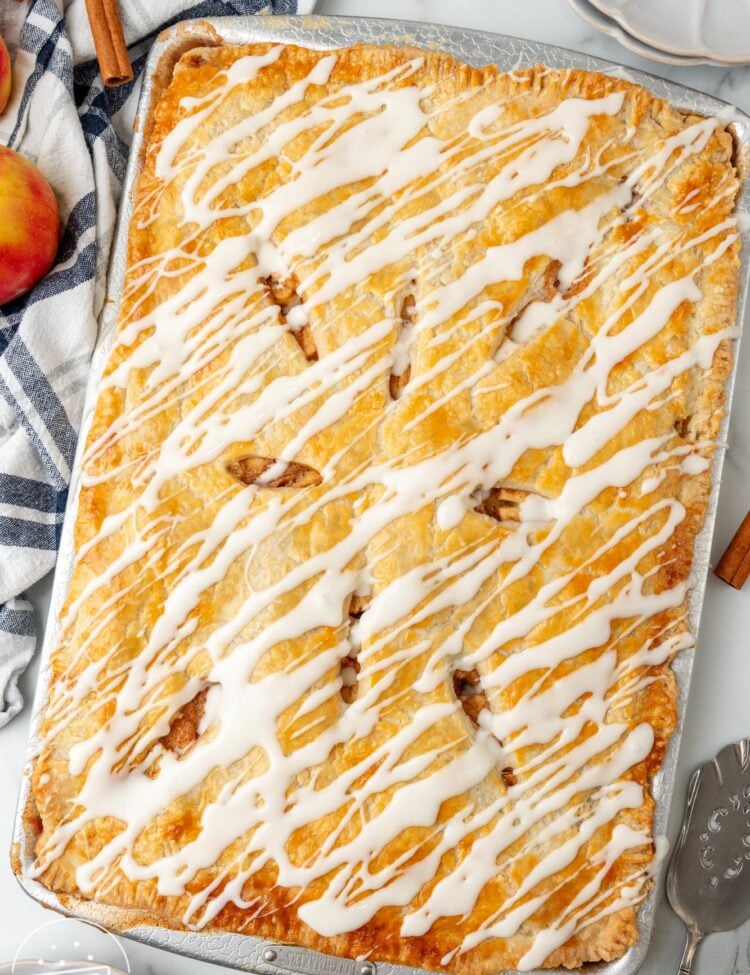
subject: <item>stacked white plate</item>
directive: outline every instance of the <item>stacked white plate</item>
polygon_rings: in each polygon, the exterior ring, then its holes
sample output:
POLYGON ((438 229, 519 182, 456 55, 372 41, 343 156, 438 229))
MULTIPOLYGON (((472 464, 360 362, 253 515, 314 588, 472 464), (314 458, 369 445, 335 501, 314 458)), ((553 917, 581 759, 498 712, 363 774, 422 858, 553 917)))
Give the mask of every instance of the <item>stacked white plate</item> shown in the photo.
POLYGON ((680 65, 709 64, 725 66, 750 64, 750 0, 569 0, 570 5, 593 27, 615 38, 627 48, 643 56, 663 63, 680 65))

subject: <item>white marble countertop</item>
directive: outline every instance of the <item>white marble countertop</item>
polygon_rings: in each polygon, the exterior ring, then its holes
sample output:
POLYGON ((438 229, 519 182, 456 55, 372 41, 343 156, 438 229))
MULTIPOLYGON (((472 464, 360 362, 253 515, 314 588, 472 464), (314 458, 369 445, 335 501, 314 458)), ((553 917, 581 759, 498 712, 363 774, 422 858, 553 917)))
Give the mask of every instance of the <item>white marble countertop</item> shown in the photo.
MULTIPOLYGON (((319 0, 318 12, 421 20, 496 31, 564 46, 658 74, 721 97, 750 113, 750 68, 673 67, 643 60, 583 23, 564 0, 464 0, 319 0)), ((750 654, 745 627, 750 627, 750 586, 738 593, 710 577, 680 758, 676 800, 669 838, 674 839, 690 771, 725 744, 750 734, 748 691, 750 687, 750 654)), ((745 341, 741 355, 732 424, 713 555, 718 557, 750 505, 750 341, 745 341)), ((56 917, 28 898, 16 885, 6 856, 0 860, 0 962, 12 959, 27 936, 56 917)), ((10 838, 16 795, 24 761, 29 713, 29 707, 0 734, 0 835, 10 838)), ((711 936, 701 948, 694 971, 699 975, 750 975, 750 922, 737 931, 711 936)), ((685 929, 665 903, 660 905, 649 955, 642 970, 643 975, 668 975, 677 968, 685 929)), ((132 971, 145 975, 166 975, 179 968, 181 975, 211 975, 217 968, 171 955, 125 940, 123 944, 132 971)), ((83 958, 95 948, 95 940, 82 924, 65 921, 64 939, 83 958)), ((31 591, 40 622, 46 618, 50 584, 45 579, 31 591)), ((33 937, 35 946, 57 940, 61 927, 55 925, 33 937)), ((24 693, 30 698, 37 670, 34 665, 23 679, 24 693)))

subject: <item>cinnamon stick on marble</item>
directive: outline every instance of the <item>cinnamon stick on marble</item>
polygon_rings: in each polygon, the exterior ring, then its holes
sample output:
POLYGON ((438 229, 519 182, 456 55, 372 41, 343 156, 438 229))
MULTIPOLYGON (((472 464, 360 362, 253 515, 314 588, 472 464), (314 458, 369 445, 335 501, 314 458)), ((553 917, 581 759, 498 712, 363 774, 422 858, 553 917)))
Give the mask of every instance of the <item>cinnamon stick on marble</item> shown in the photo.
POLYGON ((718 578, 737 589, 742 587, 750 574, 750 513, 748 513, 716 566, 714 571, 718 578))
POLYGON ((86 0, 86 6, 98 60, 104 84, 110 88, 130 81, 134 76, 126 45, 116 0, 86 0))

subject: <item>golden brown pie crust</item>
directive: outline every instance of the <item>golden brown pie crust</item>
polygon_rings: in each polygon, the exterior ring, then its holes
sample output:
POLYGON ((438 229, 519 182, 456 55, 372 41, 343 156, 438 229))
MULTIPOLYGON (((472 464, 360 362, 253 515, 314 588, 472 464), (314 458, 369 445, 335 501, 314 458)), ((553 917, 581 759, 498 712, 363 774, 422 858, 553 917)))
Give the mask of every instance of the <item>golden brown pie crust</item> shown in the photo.
MULTIPOLYGON (((300 296, 310 308, 304 336, 280 329, 270 357, 248 360, 243 383, 262 375, 262 387, 319 365, 374 323, 388 319, 393 325, 353 376, 363 377, 404 328, 416 328, 407 371, 385 367, 364 383, 354 406, 307 438, 290 466, 278 472, 271 463, 328 397, 354 380, 350 377, 303 409, 244 440, 230 439, 213 459, 167 480, 156 503, 109 532, 108 526, 142 491, 141 479, 176 424, 217 390, 239 338, 221 343, 161 407, 118 434, 153 395, 153 365, 126 370, 154 331, 137 332, 138 322, 169 302, 195 273, 195 261, 260 219, 250 204, 294 180, 311 136, 303 133, 223 185, 214 207, 235 209, 196 235, 179 202, 194 158, 231 126, 266 110, 331 54, 287 46, 254 76, 241 83, 187 136, 168 179, 156 171, 163 140, 207 102, 241 58, 268 56, 270 45, 222 46, 185 53, 155 110, 129 236, 129 264, 116 344, 96 403, 75 526, 76 556, 42 729, 45 740, 32 774, 41 882, 60 894, 144 912, 158 924, 243 932, 339 954, 475 975, 518 967, 541 932, 569 918, 577 897, 601 898, 542 962, 548 968, 616 958, 637 941, 636 913, 653 859, 651 777, 658 771, 675 719, 675 685, 668 654, 628 667, 645 645, 687 646, 684 591, 711 481, 708 465, 685 457, 710 459, 722 415, 736 301, 739 244, 729 223, 737 188, 730 135, 717 124, 700 147, 680 155, 679 136, 700 124, 627 80, 574 70, 473 68, 439 52, 362 46, 338 51, 330 74, 281 117, 288 122, 348 86, 389 75, 388 87, 417 87, 432 137, 447 151, 469 132, 468 153, 494 125, 508 129, 568 102, 623 95, 620 110, 591 116, 575 153, 545 178, 501 200, 467 232, 428 241, 357 279, 315 306, 314 295, 330 278, 313 274, 335 242, 325 241, 292 265, 288 295, 271 282, 242 296, 242 273, 254 267, 252 253, 238 271, 240 302, 248 316, 300 296), (301 920, 300 908, 324 895, 336 871, 299 888, 282 885, 273 859, 255 871, 213 917, 189 915, 191 898, 216 880, 219 895, 236 867, 250 863, 251 833, 241 835, 187 878, 184 893, 160 893, 147 868, 140 880, 114 860, 92 889, 81 889, 77 872, 122 831, 130 813, 87 819, 52 852, 61 825, 81 814, 80 792, 96 755, 71 771, 71 749, 115 726, 128 706, 118 691, 141 655, 192 552, 189 541, 215 524, 224 506, 249 490, 248 511, 258 513, 283 495, 297 512, 310 505, 310 520, 238 554, 217 581, 200 592, 134 734, 113 757, 124 798, 134 796, 127 778, 156 783, 169 751, 188 766, 202 746, 208 685, 217 679, 206 646, 239 613, 246 597, 347 535, 362 511, 381 502, 378 484, 315 507, 331 488, 331 469, 340 485, 366 465, 447 454, 487 432, 525 396, 569 382, 614 312, 631 302, 612 332, 628 329, 663 287, 690 277, 699 292, 678 304, 661 328, 611 366, 602 395, 583 404, 576 430, 709 336, 704 359, 670 380, 576 468, 566 463, 561 445, 527 446, 499 484, 475 497, 457 524, 441 528, 435 499, 384 525, 357 558, 370 565, 373 597, 421 566, 437 566, 524 533, 537 546, 560 520, 570 479, 653 437, 662 445, 632 479, 612 477, 574 512, 558 537, 516 581, 507 581, 520 556, 500 565, 468 600, 409 617, 399 633, 393 625, 356 675, 360 697, 385 674, 392 680, 372 730, 301 773, 295 785, 325 789, 405 729, 427 705, 455 705, 406 751, 406 759, 445 749, 420 779, 471 746, 479 708, 457 704, 453 668, 468 694, 478 673, 488 711, 499 716, 610 655, 620 674, 607 689, 604 721, 580 721, 573 741, 549 758, 550 777, 557 759, 619 722, 624 735, 650 724, 654 746, 615 779, 643 786, 642 803, 622 809, 513 906, 545 896, 515 931, 458 949, 517 893, 544 856, 572 839, 597 801, 586 787, 501 854, 470 911, 438 916, 422 934, 404 934, 403 918, 426 903, 439 879, 454 874, 478 837, 491 833, 501 813, 448 849, 415 895, 402 904, 389 899, 355 930, 323 934, 301 920), (580 210, 626 181, 642 166, 629 198, 601 213, 608 228, 571 282, 559 278, 567 256, 533 252, 518 278, 495 278, 439 324, 426 326, 434 288, 448 299, 492 247, 514 242, 563 211, 580 210), (542 662, 493 687, 492 678, 504 661, 562 635, 621 596, 632 575, 618 580, 615 570, 633 558, 646 596, 674 592, 672 603, 642 617, 615 615, 603 639, 550 665, 542 662), (556 609, 525 634, 502 641, 478 662, 453 662, 430 691, 418 685, 434 652, 475 611, 462 652, 476 651, 500 623, 517 618, 547 583, 567 579, 548 602, 556 609), (560 316, 514 341, 513 330, 529 300, 562 302, 560 316), (597 861, 617 830, 643 831, 644 842, 623 849, 596 884, 597 861), (659 546, 648 547, 677 501, 685 514, 659 546), (112 568, 144 530, 150 543, 122 572, 112 568), (578 820, 533 844, 554 817, 576 807, 578 820), (627 260, 597 285, 596 273, 624 252, 627 260), (548 499, 540 516, 528 519, 529 499, 548 499), (159 266, 158 257, 179 244, 182 256, 159 266), (470 121, 486 108, 486 130, 471 129, 470 121), (609 573, 611 581, 601 592, 590 587, 609 573), (637 276, 654 264, 641 293, 637 276)), ((370 863, 380 869, 403 857, 405 871, 415 871, 462 808, 482 810, 526 787, 550 742, 514 747, 511 734, 501 763, 478 784, 443 801, 436 819, 415 817, 370 863)), ((152 818, 131 846, 136 862, 147 867, 197 838, 206 808, 231 779, 260 775, 267 765, 258 746, 217 768, 152 818)), ((362 219, 349 229, 371 245, 394 227, 434 208, 472 185, 487 186, 511 160, 534 145, 534 136, 461 169, 424 194, 377 201, 372 210, 395 204, 388 222, 370 231, 362 219)), ((359 591, 341 611, 342 622, 279 641, 259 659, 252 681, 306 664, 336 647, 342 627, 368 613, 368 600, 359 591)), ((328 728, 352 705, 335 692, 340 672, 333 666, 300 699, 327 686, 335 691, 303 717, 290 706, 276 725, 279 746, 287 755, 314 739, 310 713, 328 728)), ((291 208, 273 231, 275 244, 370 184, 339 184, 291 208)), ((341 813, 310 821, 290 836, 286 852, 297 866, 317 856, 341 813)), ((277 119, 222 154, 199 190, 220 184, 234 164, 272 142, 277 119)), ((248 639, 296 606, 306 588, 284 593, 241 632, 248 639)), ((252 410, 257 391, 235 400, 236 384, 208 409, 252 410)), ((381 814, 401 787, 395 784, 369 798, 363 818, 381 814)), ((582 685, 565 712, 568 721, 596 694, 582 685)), ((611 758, 615 744, 575 770, 572 780, 611 758)), ((268 818, 272 830, 288 812, 276 809, 268 818)), ((466 194, 447 215, 472 205, 466 194)))

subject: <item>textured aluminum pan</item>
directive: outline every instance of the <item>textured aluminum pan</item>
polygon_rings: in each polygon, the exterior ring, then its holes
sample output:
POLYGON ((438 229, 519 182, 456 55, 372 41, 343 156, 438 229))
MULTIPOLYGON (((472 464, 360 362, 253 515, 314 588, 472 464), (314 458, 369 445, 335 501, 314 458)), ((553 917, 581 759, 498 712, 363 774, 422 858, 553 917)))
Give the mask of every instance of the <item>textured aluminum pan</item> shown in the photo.
MULTIPOLYGON (((715 98, 659 78, 562 48, 491 33, 423 23, 373 19, 308 16, 304 17, 235 17, 185 23, 162 34, 153 46, 145 76, 109 274, 108 295, 90 378, 85 416, 89 416, 99 376, 110 347, 124 275, 128 228, 150 115, 178 57, 191 47, 205 43, 289 42, 317 49, 331 49, 359 43, 410 45, 431 49, 440 49, 478 66, 493 62, 505 70, 541 63, 556 68, 575 68, 622 75, 644 85, 680 109, 707 116, 728 112, 737 147, 737 162, 744 177, 750 151, 750 119, 715 98)), ((33 837, 26 830, 24 813, 30 795, 27 775, 21 787, 14 840, 14 861, 21 885, 28 894, 46 906, 68 914, 92 920, 142 942, 199 959, 266 975, 288 972, 335 975, 419 975, 421 969, 378 962, 375 956, 368 965, 242 935, 174 931, 148 923, 142 915, 67 898, 63 901, 30 876, 33 837)), ((80 458, 80 445, 59 554, 32 723, 29 759, 35 754, 40 714, 47 692, 49 653, 56 640, 56 619, 69 583, 73 554, 72 535, 80 458)), ((665 835, 693 661, 692 651, 685 651, 672 664, 678 683, 680 720, 653 786, 656 801, 655 834, 665 835)), ((713 485, 705 524, 696 541, 694 566, 695 584, 689 599, 689 620, 694 632, 698 630, 707 574, 723 461, 724 450, 719 448, 713 465, 713 485)), ((639 910, 640 942, 617 961, 585 966, 590 975, 633 975, 644 961, 661 887, 659 879, 639 910)), ((750 276, 750 258, 744 248, 738 322, 743 320, 750 276)), ((750 186, 745 185, 737 210, 750 220, 750 186)), ((729 419, 728 408, 719 441, 725 443, 729 419)), ((727 401, 730 405, 734 373, 727 387, 727 401)), ((80 443, 84 442, 88 422, 85 418, 80 443)))

